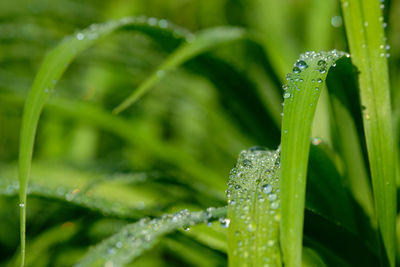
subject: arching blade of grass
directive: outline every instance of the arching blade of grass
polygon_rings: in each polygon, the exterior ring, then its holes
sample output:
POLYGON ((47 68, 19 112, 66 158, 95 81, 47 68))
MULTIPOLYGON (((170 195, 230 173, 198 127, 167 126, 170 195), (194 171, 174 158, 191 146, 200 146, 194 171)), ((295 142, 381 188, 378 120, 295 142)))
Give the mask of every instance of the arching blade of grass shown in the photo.
MULTIPOLYGON (((54 163, 50 166, 44 163, 33 164, 31 177, 28 188, 28 195, 63 201, 108 215, 123 218, 136 219, 141 216, 157 213, 163 206, 167 206, 173 202, 173 198, 168 200, 162 197, 164 190, 160 190, 156 187, 152 189, 154 185, 145 177, 150 177, 143 173, 121 174, 106 175, 92 170, 82 170, 74 169, 66 165, 54 163)), ((0 195, 12 196, 18 194, 19 186, 15 179, 17 173, 14 165, 1 165, 0 178, 0 195)))
POLYGON ((185 43, 170 55, 166 61, 155 71, 129 96, 118 106, 114 109, 113 113, 118 113, 129 107, 131 105, 147 92, 154 84, 162 78, 165 73, 179 66, 185 62, 196 56, 220 45, 245 38, 247 36, 246 31, 240 28, 226 27, 220 27, 218 28, 213 28, 202 31, 193 36, 193 40, 189 38, 189 42, 185 43))
MULTIPOLYGON (((25 239, 26 192, 27 188, 36 130, 42 109, 52 89, 63 73, 74 58, 82 51, 98 42, 116 30, 124 27, 142 31, 151 35, 173 35, 172 39, 184 39, 193 37, 177 27, 170 27, 167 21, 151 18, 147 19, 142 17, 138 18, 132 17, 128 17, 117 21, 113 21, 103 24, 91 26, 87 29, 65 38, 59 45, 47 54, 36 76, 28 97, 24 110, 20 139, 19 166, 20 194, 21 240, 21 266, 24 266, 25 239)), ((216 31, 221 34, 226 31, 231 33, 237 33, 244 34, 243 30, 236 29, 216 31)), ((214 34, 217 43, 220 38, 214 34)), ((184 51, 183 57, 187 56, 184 51)), ((193 44, 199 44, 197 41, 193 44)), ((203 51, 201 48, 199 52, 203 51)))
POLYGON ((395 238, 396 204, 396 191, 394 159, 395 157, 393 131, 392 126, 390 94, 386 45, 386 40, 384 32, 384 20, 380 6, 382 2, 375 0, 341 0, 348 41, 353 63, 359 72, 358 80, 359 84, 363 118, 363 122, 370 166, 378 225, 384 248, 382 258, 385 263, 394 266, 395 262, 396 243, 395 238))
POLYGON ((90 250, 76 266, 102 266, 106 265, 119 266, 123 266, 139 256, 146 250, 151 249, 160 237, 181 228, 213 220, 226 215, 227 207, 215 209, 209 209, 205 212, 190 212, 186 210, 173 214, 169 214, 153 220, 143 219, 136 223, 132 224, 126 226, 117 233, 99 244, 90 250))
MULTIPOLYGON (((114 31, 128 25, 136 25, 138 30, 148 31, 152 31, 147 29, 155 28, 162 31, 172 32, 171 28, 167 30, 161 29, 168 25, 163 24, 159 25, 161 21, 131 17, 98 25, 93 25, 89 28, 66 38, 55 48, 47 54, 36 76, 24 108, 20 138, 19 165, 20 197, 21 237, 21 266, 24 266, 25 242, 26 194, 32 158, 35 135, 40 115, 43 107, 52 89, 63 73, 71 62, 80 52, 93 45, 114 31)), ((183 37, 185 36, 182 31, 175 30, 176 35, 183 37)))
POLYGON ((336 60, 346 54, 335 51, 321 53, 310 52, 303 54, 295 64, 292 72, 288 76, 288 84, 284 86, 285 91, 284 94, 284 112, 282 124, 281 155, 281 241, 284 265, 290 267, 298 267, 301 263, 302 240, 305 197, 306 179, 308 158, 310 146, 311 126, 321 89, 329 69, 336 60))

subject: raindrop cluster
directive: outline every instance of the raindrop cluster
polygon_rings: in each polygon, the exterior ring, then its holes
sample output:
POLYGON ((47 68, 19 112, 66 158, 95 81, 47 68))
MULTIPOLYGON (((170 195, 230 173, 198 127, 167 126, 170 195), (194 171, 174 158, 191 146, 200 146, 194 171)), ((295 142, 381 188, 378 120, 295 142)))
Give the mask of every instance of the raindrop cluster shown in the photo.
MULTIPOLYGON (((186 209, 173 214, 167 214, 155 219, 144 218, 135 223, 127 225, 118 232, 95 247, 91 249, 77 266, 92 266, 99 263, 101 258, 106 266, 122 266, 130 262, 135 258, 139 256, 145 251, 151 248, 161 236, 180 228, 188 232, 191 226, 206 221, 218 218, 223 209, 209 208, 204 212, 191 212, 186 209)), ((220 218, 220 223, 228 227, 229 225, 229 219, 224 218, 220 218)))
POLYGON ((175 38, 179 38, 184 39, 189 42, 193 41, 194 37, 192 33, 185 29, 175 25, 168 21, 164 19, 158 19, 153 17, 141 16, 133 16, 129 17, 126 17, 119 20, 111 21, 104 24, 92 24, 86 29, 75 33, 75 38, 79 41, 87 41, 94 40, 100 37, 105 33, 113 29, 120 27, 128 26, 139 27, 148 27, 155 28, 164 29, 171 32, 175 38))
POLYGON ((309 88, 309 82, 306 86, 302 85, 307 76, 305 75, 306 71, 310 73, 311 84, 315 83, 314 90, 317 94, 320 89, 322 84, 326 77, 328 69, 331 67, 335 67, 336 65, 335 61, 343 56, 349 57, 351 55, 335 50, 327 52, 323 51, 319 52, 315 52, 313 51, 304 53, 300 57, 295 63, 291 73, 287 74, 286 79, 287 83, 282 86, 284 92, 283 95, 285 102, 292 99, 296 95, 296 91, 300 92, 303 87, 309 88))
MULTIPOLYGON (((229 255, 232 259, 242 263, 246 263, 250 266, 261 263, 261 266, 276 266, 280 263, 279 242, 280 206, 279 171, 280 173, 280 151, 270 151, 260 147, 253 147, 241 152, 236 165, 231 171, 227 190, 228 206, 228 216, 230 223, 228 230, 229 234, 229 238, 228 242, 231 247, 228 251, 234 255, 229 255)), ((300 62, 297 67, 301 69, 307 68, 306 62, 300 62)))

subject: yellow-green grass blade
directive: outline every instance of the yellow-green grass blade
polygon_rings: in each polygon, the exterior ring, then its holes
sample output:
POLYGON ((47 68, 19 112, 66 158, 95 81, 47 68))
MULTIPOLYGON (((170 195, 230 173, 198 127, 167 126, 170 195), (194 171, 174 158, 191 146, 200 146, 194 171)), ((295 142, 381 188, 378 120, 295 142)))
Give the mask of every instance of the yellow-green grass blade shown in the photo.
POLYGON ((123 266, 142 254, 146 250, 152 248, 159 238, 180 228, 184 228, 201 223, 214 220, 226 215, 227 207, 221 208, 213 208, 198 212, 191 212, 185 210, 172 214, 168 214, 152 220, 145 218, 136 223, 127 225, 117 233, 89 250, 89 251, 76 266, 123 266))
POLYGON ((230 223, 228 230, 228 258, 230 267, 261 266, 268 266, 275 267, 282 266, 279 242, 280 212, 279 165, 279 150, 275 151, 268 151, 258 147, 253 147, 240 153, 236 166, 231 171, 227 192, 228 202, 228 216, 230 223))
MULTIPOLYGON (((74 169, 67 165, 53 162, 35 162, 32 166, 31 177, 27 191, 29 196, 34 196, 67 202, 77 206, 83 207, 100 213, 107 216, 112 216, 127 219, 137 219, 141 216, 156 213, 163 207, 167 206, 173 202, 172 198, 168 200, 162 198, 163 194, 161 190, 147 179, 148 176, 144 173, 120 174, 116 173, 109 175, 102 174, 97 171, 88 169, 84 170, 78 169, 74 169)), ((1 178, 0 187, 0 195, 11 196, 17 195, 19 189, 19 185, 15 180, 17 173, 17 169, 15 165, 1 165, 0 178, 1 178)))
POLYGON ((117 21, 113 21, 97 25, 93 25, 86 29, 71 36, 66 37, 59 45, 47 54, 36 76, 24 108, 20 138, 19 165, 20 197, 20 210, 21 224, 20 228, 21 236, 21 266, 24 266, 25 244, 26 193, 29 176, 34 143, 37 126, 42 109, 52 89, 68 66, 79 53, 98 42, 116 30, 130 25, 135 26, 134 29, 152 33, 151 29, 156 29, 156 31, 173 33, 180 38, 185 38, 185 32, 178 28, 174 29, 168 28, 169 24, 165 21, 152 18, 148 19, 143 17, 138 18, 134 17, 129 17, 117 21))
POLYGON ((281 195, 281 247, 283 255, 283 261, 286 267, 299 267, 301 263, 301 259, 303 227, 307 166, 310 147, 311 127, 316 107, 321 90, 325 82, 326 76, 329 69, 339 59, 346 54, 334 50, 330 52, 309 52, 302 54, 299 60, 295 64, 292 72, 287 77, 288 81, 284 88, 284 106, 282 126, 281 149, 281 181, 280 185, 281 195))
POLYGON ((377 0, 341 0, 347 38, 353 63, 357 69, 364 128, 371 174, 376 211, 380 237, 383 243, 382 260, 386 265, 395 266, 396 243, 395 238, 396 198, 395 167, 394 163, 395 157, 393 131, 392 126, 390 93, 386 46, 386 39, 384 31, 385 24, 381 8, 382 3, 377 0))
POLYGON ((168 57, 162 65, 158 68, 144 81, 140 84, 138 88, 119 105, 114 109, 113 113, 118 113, 124 110, 137 101, 142 96, 151 89, 153 85, 157 82, 169 71, 179 66, 198 55, 216 47, 225 44, 247 37, 247 33, 243 28, 227 27, 218 27, 216 28, 206 29, 194 35, 188 42, 183 44, 168 57))

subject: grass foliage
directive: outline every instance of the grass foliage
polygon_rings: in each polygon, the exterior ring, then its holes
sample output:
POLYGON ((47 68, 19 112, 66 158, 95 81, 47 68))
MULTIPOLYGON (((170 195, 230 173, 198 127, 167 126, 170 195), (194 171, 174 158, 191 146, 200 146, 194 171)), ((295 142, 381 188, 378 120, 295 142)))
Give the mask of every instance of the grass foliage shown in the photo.
POLYGON ((400 183, 399 144, 400 114, 399 87, 400 29, 396 19, 400 13, 399 2, 374 0, 306 1, 237 0, 137 1, 16 0, 0 2, 0 266, 215 266, 398 266, 399 247, 396 240, 397 194, 400 183))

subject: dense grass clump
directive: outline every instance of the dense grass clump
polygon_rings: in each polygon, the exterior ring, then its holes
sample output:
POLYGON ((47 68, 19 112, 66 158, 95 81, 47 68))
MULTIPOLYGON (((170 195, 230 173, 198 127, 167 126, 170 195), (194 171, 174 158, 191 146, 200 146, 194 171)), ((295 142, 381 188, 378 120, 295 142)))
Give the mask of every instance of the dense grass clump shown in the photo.
POLYGON ((394 23, 400 10, 400 3, 376 0, 306 1, 215 0, 161 1, 75 1, 18 0, 0 4, 0 266, 196 266, 397 266, 399 251, 397 228, 397 192, 400 179, 399 158, 400 100, 398 75, 399 61, 399 23, 394 23))

